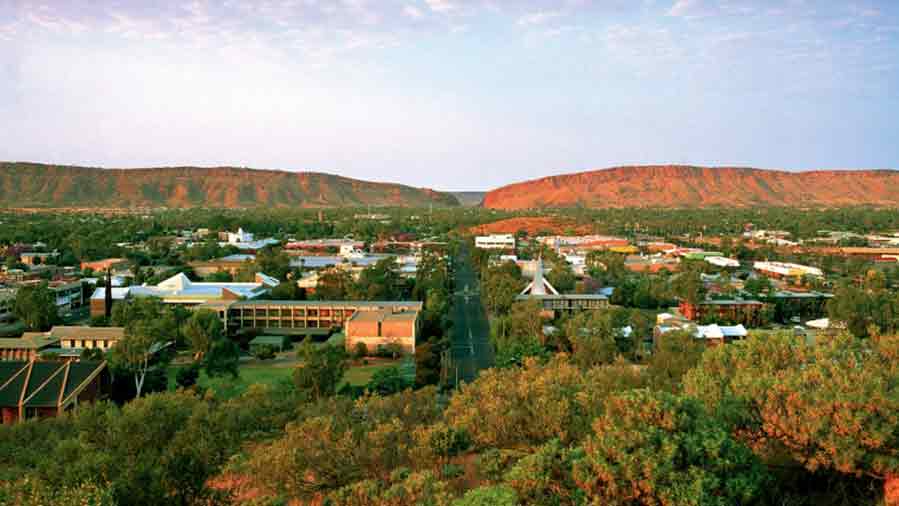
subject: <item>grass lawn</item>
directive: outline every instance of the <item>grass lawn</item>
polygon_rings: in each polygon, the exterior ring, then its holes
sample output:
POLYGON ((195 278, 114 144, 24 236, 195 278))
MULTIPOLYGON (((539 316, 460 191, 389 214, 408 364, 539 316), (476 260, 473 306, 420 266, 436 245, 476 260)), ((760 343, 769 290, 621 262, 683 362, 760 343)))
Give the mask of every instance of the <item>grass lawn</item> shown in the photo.
MULTIPOLYGON (((235 379, 228 376, 216 378, 210 378, 202 370, 197 383, 202 387, 212 389, 218 399, 229 399, 240 395, 247 390, 250 385, 256 384, 275 385, 283 381, 291 381, 293 371, 300 362, 295 357, 293 352, 279 354, 275 360, 267 361, 250 360, 241 362, 239 369, 239 377, 235 379)), ((398 364, 398 361, 379 359, 370 359, 371 363, 367 365, 350 365, 346 372, 344 380, 352 386, 365 386, 377 370, 398 364)), ((168 376, 169 391, 177 389, 176 380, 177 371, 187 364, 174 364, 169 367, 168 376)))

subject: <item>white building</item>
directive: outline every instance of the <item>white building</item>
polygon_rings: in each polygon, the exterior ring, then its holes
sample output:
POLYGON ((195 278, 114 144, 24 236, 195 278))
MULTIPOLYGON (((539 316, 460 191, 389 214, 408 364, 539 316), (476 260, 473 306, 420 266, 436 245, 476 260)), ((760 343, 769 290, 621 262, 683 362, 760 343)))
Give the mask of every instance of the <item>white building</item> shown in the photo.
POLYGON ((482 249, 513 250, 516 248, 516 240, 513 234, 491 234, 493 235, 481 236, 477 236, 475 240, 475 247, 482 249))
POLYGON ((737 268, 741 265, 738 260, 728 258, 720 256, 710 256, 703 259, 708 263, 715 266, 729 268, 737 268))
POLYGON ((278 240, 271 238, 256 240, 253 234, 246 232, 240 227, 236 233, 227 232, 227 242, 219 244, 224 247, 228 245, 233 246, 241 250, 259 250, 269 246, 279 244, 278 240))
POLYGON ((781 262, 770 262, 756 261, 753 266, 755 270, 770 276, 781 277, 801 277, 805 275, 819 277, 823 277, 824 273, 821 269, 814 267, 806 266, 798 264, 781 262))

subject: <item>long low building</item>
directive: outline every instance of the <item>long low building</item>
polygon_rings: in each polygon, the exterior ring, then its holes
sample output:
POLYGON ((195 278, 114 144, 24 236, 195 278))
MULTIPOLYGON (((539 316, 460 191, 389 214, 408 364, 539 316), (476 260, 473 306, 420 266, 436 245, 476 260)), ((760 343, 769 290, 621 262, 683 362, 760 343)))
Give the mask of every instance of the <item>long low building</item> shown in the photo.
POLYGON ((270 334, 301 335, 325 335, 331 333, 334 329, 344 327, 347 321, 358 312, 373 311, 412 312, 419 313, 424 305, 418 301, 285 301, 263 300, 240 300, 242 301, 210 303, 198 307, 217 311, 231 334, 247 330, 258 330, 270 334))
POLYGON ((814 267, 791 263, 781 262, 772 262, 756 261, 753 265, 754 269, 765 275, 778 278, 787 277, 791 277, 798 278, 807 275, 817 277, 823 277, 824 273, 821 269, 814 267))

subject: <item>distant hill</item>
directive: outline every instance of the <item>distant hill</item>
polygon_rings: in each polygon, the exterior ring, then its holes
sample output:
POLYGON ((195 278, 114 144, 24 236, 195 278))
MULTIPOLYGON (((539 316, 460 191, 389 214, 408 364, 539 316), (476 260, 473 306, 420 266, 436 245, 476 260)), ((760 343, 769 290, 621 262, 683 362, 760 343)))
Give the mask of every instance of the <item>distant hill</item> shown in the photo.
POLYGON ((899 172, 890 170, 848 170, 792 172, 746 168, 719 168, 668 165, 619 167, 543 178, 505 186, 489 192, 484 199, 484 207, 502 209, 520 209, 554 207, 620 208, 627 207, 688 207, 817 206, 840 207, 855 205, 899 206, 899 172))
POLYGON ((448 192, 452 195, 459 201, 462 206, 469 207, 473 207, 478 206, 482 203, 483 199, 487 192, 479 191, 459 191, 455 192, 448 192))
POLYGON ((396 184, 369 182, 321 173, 280 171, 225 167, 208 168, 182 167, 135 169, 107 169, 25 163, 0 162, 0 207, 164 207, 178 208, 201 207, 286 207, 391 206, 423 207, 428 205, 459 206, 458 200, 450 194, 396 184))

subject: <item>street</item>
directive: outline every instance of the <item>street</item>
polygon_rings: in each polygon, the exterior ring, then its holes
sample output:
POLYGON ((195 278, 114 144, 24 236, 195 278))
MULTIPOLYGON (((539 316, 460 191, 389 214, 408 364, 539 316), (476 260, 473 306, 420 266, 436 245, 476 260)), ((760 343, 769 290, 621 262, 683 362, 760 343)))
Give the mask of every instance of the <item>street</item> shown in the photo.
POLYGON ((469 382, 476 378, 479 371, 494 366, 494 351, 489 339, 489 325, 481 301, 478 280, 473 269, 467 244, 461 248, 455 263, 455 284, 456 290, 452 314, 453 318, 451 357, 450 368, 447 372, 447 380, 455 385, 458 381, 469 382))

